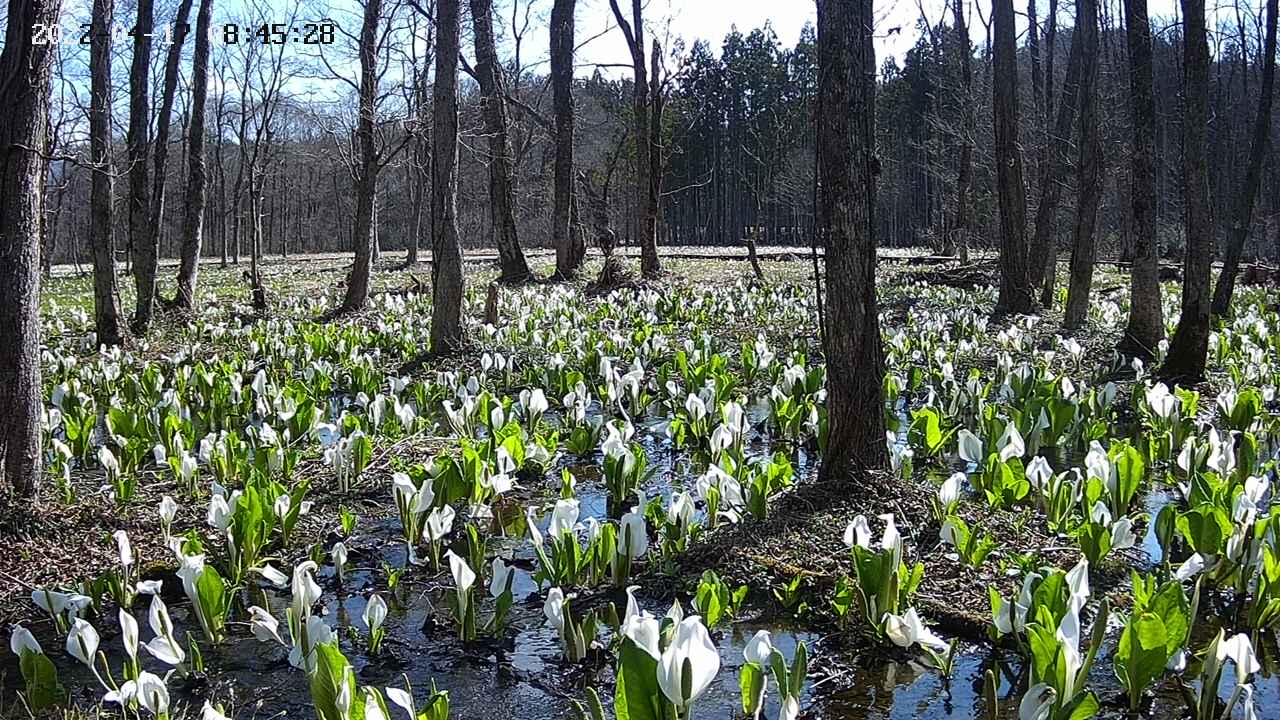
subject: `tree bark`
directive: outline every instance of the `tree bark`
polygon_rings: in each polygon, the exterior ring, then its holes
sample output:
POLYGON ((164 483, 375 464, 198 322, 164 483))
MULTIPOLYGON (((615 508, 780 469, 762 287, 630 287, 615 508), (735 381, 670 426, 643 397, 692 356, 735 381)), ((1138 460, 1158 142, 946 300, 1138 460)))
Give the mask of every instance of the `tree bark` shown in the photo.
POLYGON ((999 202, 1001 253, 1000 251, 1001 282, 996 309, 997 314, 1031 314, 1035 305, 1028 267, 1026 236, 1026 200, 1022 169, 1022 154, 1018 137, 1018 111, 1017 68, 1015 38, 1015 19, 1012 0, 994 0, 994 86, 993 99, 995 123, 995 153, 999 202))
POLYGON ((1226 315, 1230 308, 1242 254, 1253 220, 1253 211, 1261 183, 1262 165, 1268 153, 1272 120, 1272 98, 1274 89, 1277 36, 1277 0, 1267 0, 1266 13, 1266 33, 1263 50, 1263 74, 1248 166, 1242 187, 1237 195, 1238 203, 1226 243, 1223 264, 1213 297, 1212 314, 1220 316, 1226 315))
POLYGON ((574 186, 574 150, 575 122, 572 90, 573 74, 576 0, 555 0, 551 16, 551 70, 555 129, 554 204, 552 219, 552 238, 556 253, 556 276, 562 278, 571 278, 576 275, 585 257, 586 250, 580 234, 571 229, 574 186))
POLYGON ((438 354, 450 352, 459 348, 463 343, 462 306, 464 283, 462 268, 462 252, 457 229, 458 141, 458 61, 460 38, 459 0, 439 0, 437 8, 437 42, 435 80, 433 91, 433 170, 432 199, 433 308, 431 332, 431 352, 438 354))
POLYGON ((129 122, 127 137, 129 172, 128 220, 129 226, 129 250, 133 260, 132 271, 137 296, 133 324, 136 331, 145 332, 151 318, 154 295, 156 258, 159 250, 153 245, 159 235, 151 232, 148 164, 150 141, 148 136, 151 109, 149 99, 151 44, 153 29, 153 0, 138 0, 136 22, 132 39, 133 51, 129 80, 130 93, 129 122))
POLYGON ((630 50, 634 74, 633 93, 633 131, 635 143, 636 209, 640 214, 638 243, 641 251, 641 270, 644 277, 653 277, 661 274, 661 265, 657 250, 657 226, 658 200, 653 172, 652 154, 657 151, 652 142, 653 136, 650 126, 650 84, 644 42, 642 0, 632 0, 632 18, 629 22, 618 4, 618 0, 609 0, 615 19, 623 32, 630 50))
POLYGON ((1082 37, 1082 57, 1080 91, 1080 140, 1077 173, 1078 198, 1075 218, 1067 302, 1064 314, 1063 327, 1068 330, 1076 330, 1084 325, 1089 307, 1096 248, 1095 228, 1101 191, 1102 146, 1099 127, 1097 95, 1098 61, 1098 11, 1097 0, 1077 0, 1077 31, 1082 37))
POLYGON ((354 167, 356 205, 353 230, 354 262, 347 279, 346 296, 340 309, 344 312, 358 311, 364 307, 368 299, 372 269, 374 204, 379 166, 375 144, 374 119, 377 78, 377 32, 383 0, 365 0, 359 50, 361 74, 359 88, 359 106, 356 132, 359 155, 358 165, 354 167))
POLYGON ((849 480, 852 474, 887 465, 883 394, 884 358, 879 328, 875 283, 875 192, 878 161, 874 153, 875 63, 871 29, 874 23, 872 0, 818 0, 817 44, 819 75, 818 149, 821 154, 820 221, 824 231, 827 293, 824 350, 827 365, 829 426, 821 473, 824 480, 849 480))
POLYGON ((209 34, 212 0, 201 0, 198 10, 191 82, 192 87, 191 116, 188 134, 188 176, 185 190, 181 253, 175 300, 176 307, 188 309, 194 308, 202 243, 203 225, 207 195, 206 159, 204 153, 206 105, 208 81, 208 62, 210 49, 209 34))
POLYGON ((174 20, 174 35, 167 55, 161 101, 154 144, 154 167, 148 220, 142 242, 134 248, 134 262, 135 282, 138 292, 134 320, 134 330, 139 333, 145 333, 149 325, 156 296, 156 273, 159 251, 160 232, 163 224, 166 188, 166 170, 172 109, 177 86, 183 47, 188 29, 187 23, 192 0, 182 0, 174 20))
POLYGON ((961 74, 960 99, 962 121, 958 163, 956 205, 952 231, 943 253, 948 256, 956 254, 957 248, 967 253, 970 221, 970 196, 973 174, 972 155, 976 124, 972 102, 972 52, 968 29, 960 0, 954 0, 952 4, 954 11, 955 29, 961 74))
POLYGON ((1056 242, 1055 237, 1056 217, 1069 164, 1068 154, 1079 94, 1083 36, 1073 31, 1067 67, 1054 125, 1047 140, 1046 156, 1040 173, 1040 201, 1037 207, 1031 251, 1032 258, 1039 259, 1030 268, 1032 288, 1041 287, 1041 304, 1047 308, 1053 306, 1053 290, 1056 279, 1056 242))
POLYGON ((492 13, 492 0, 470 0, 476 57, 475 71, 481 90, 481 110, 484 120, 489 149, 489 186, 491 223, 499 254, 501 271, 500 281, 506 283, 522 283, 531 277, 526 259, 520 248, 515 219, 514 164, 509 137, 509 121, 506 103, 506 82, 496 51, 492 13))
POLYGON ((89 239, 93 257, 94 273, 95 326, 98 345, 116 346, 122 342, 122 336, 118 292, 115 271, 115 250, 113 236, 113 179, 111 161, 111 31, 113 23, 114 0, 94 0, 92 14, 92 35, 90 45, 91 98, 89 115, 91 164, 90 215, 89 239))
POLYGON ((4 44, 0 51, 0 106, 6 109, 0 116, 0 233, 0 339, 0 412, 0 459, 3 463, 2 481, 20 496, 32 496, 42 473, 42 395, 40 357, 40 232, 48 160, 39 151, 48 129, 48 102, 51 72, 57 53, 54 45, 33 43, 34 26, 54 27, 59 22, 60 0, 9 0, 4 44))
POLYGON ((1163 311, 1159 275, 1159 250, 1156 229, 1156 215, 1157 211, 1155 149, 1156 127, 1156 109, 1153 89, 1152 40, 1146 0, 1124 0, 1124 5, 1129 62, 1133 140, 1131 177, 1132 227, 1134 242, 1134 255, 1131 267, 1131 297, 1127 330, 1119 349, 1126 354, 1146 360, 1154 358, 1158 346, 1164 335, 1163 311))
POLYGON ((1186 242, 1180 319, 1159 375, 1165 379, 1186 382, 1196 382, 1203 378, 1206 365, 1211 305, 1211 264, 1214 245, 1214 223, 1209 194, 1209 178, 1207 153, 1209 57, 1204 0, 1181 0, 1184 23, 1184 71, 1183 166, 1186 242))

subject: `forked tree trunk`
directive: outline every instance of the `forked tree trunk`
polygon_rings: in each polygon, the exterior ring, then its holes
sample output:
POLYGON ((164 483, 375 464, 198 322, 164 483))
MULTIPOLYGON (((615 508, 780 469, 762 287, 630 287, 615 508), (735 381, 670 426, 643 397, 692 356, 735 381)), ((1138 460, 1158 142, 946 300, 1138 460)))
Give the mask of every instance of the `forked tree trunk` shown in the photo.
POLYGON ((1041 304, 1048 308, 1053 306, 1053 292, 1056 279, 1057 252, 1055 234, 1058 210, 1069 164, 1070 139, 1079 97, 1079 80, 1081 69, 1083 36, 1078 32, 1073 32, 1065 77, 1053 127, 1046 141, 1048 145, 1040 176, 1040 201, 1037 207, 1031 251, 1032 263, 1030 270, 1032 288, 1041 288, 1041 304))
POLYGON ((445 353, 458 349, 463 343, 462 308, 464 281, 462 270, 462 252, 457 229, 458 139, 458 61, 460 38, 459 0, 438 0, 436 20, 437 43, 435 81, 433 89, 433 171, 432 202, 433 306, 430 349, 432 353, 445 353))
POLYGON ((1088 313, 1096 250, 1095 226, 1102 186, 1101 181, 1102 151, 1096 94, 1098 71, 1098 13, 1097 0, 1077 0, 1077 32, 1082 35, 1083 60, 1081 70, 1080 95, 1080 135, 1078 173, 1078 197, 1074 227, 1067 302, 1064 314, 1063 328, 1073 331, 1083 326, 1088 313))
POLYGON ((824 345, 828 376, 829 427, 821 474, 824 480, 848 481, 856 473, 887 465, 883 396, 884 359, 878 321, 875 281, 876 244, 874 219, 876 174, 874 150, 875 66, 872 39, 873 13, 872 0, 818 0, 817 54, 819 71, 817 145, 821 154, 820 223, 824 229, 827 293, 824 345))
POLYGON ((1154 358, 1157 347, 1164 336, 1163 312, 1159 276, 1159 257, 1156 223, 1157 212, 1155 155, 1156 115, 1153 87, 1152 40, 1146 0, 1125 0, 1124 4, 1129 62, 1133 132, 1132 169, 1132 229, 1134 240, 1134 254, 1131 270, 1131 297, 1127 331, 1119 349, 1126 354, 1146 360, 1154 358))
POLYGON ((491 224, 499 254, 501 271, 500 280, 507 283, 519 283, 529 280, 530 273, 526 259, 520 248, 515 218, 514 163, 508 134, 509 124, 506 102, 506 86, 503 72, 496 52, 492 13, 492 0, 470 0, 477 60, 475 70, 482 93, 481 111, 484 119, 489 149, 489 191, 491 224))
POLYGON ((149 102, 151 39, 153 28, 153 0, 138 0, 135 31, 129 41, 132 46, 132 60, 129 79, 129 123, 127 136, 129 193, 128 200, 129 251, 133 260, 132 271, 137 296, 133 324, 136 331, 144 332, 150 321, 154 296, 156 256, 159 248, 151 248, 154 236, 150 229, 150 206, 148 166, 150 141, 148 136, 151 107, 149 102))
POLYGON ((1206 365, 1210 325, 1211 297, 1210 290, 1214 224, 1209 194, 1209 178, 1207 153, 1209 58, 1206 24, 1205 0, 1181 0, 1184 23, 1184 73, 1183 164, 1186 242, 1180 320, 1172 338, 1160 376, 1169 380, 1193 382, 1203 378, 1206 365))
POLYGON ((93 255, 94 275, 95 327, 98 345, 116 346, 123 340, 115 268, 115 250, 113 236, 113 176, 111 164, 111 32, 114 10, 113 0, 94 0, 92 16, 92 34, 90 47, 91 100, 89 105, 91 170, 89 241, 93 255))
POLYGON ((1267 0, 1266 19, 1267 24, 1263 52, 1263 73, 1249 163, 1242 187, 1237 196, 1238 203, 1228 235, 1222 268, 1214 294, 1212 309, 1214 315, 1226 315, 1230 308, 1242 254, 1252 223, 1254 207, 1261 182, 1262 165, 1268 153, 1272 120, 1272 98, 1274 89, 1277 36, 1277 0, 1267 0))
POLYGON ((149 218, 141 250, 135 245, 135 279, 138 295, 134 320, 135 332, 145 333, 150 322, 153 305, 156 299, 156 274, 159 251, 160 233, 164 218, 166 186, 166 170, 172 109, 177 86, 183 47, 187 33, 187 23, 192 0, 182 0, 177 11, 173 40, 167 55, 160 108, 157 119, 157 128, 154 145, 154 169, 150 197, 149 218))
POLYGON ((1035 302, 1029 276, 1026 237, 1026 202, 1018 128, 1018 111, 1017 68, 1015 38, 1015 19, 1012 0, 994 0, 994 86, 993 99, 995 123, 995 153, 999 202, 1001 253, 1000 251, 1001 282, 996 309, 997 314, 1029 314, 1035 311, 1035 302))
POLYGON ((52 67, 58 53, 51 44, 33 44, 34 25, 56 26, 61 8, 59 0, 9 0, 5 40, 0 57, 0 129, 0 169, 0 339, 0 419, 0 477, 18 496, 32 495, 42 474, 42 397, 40 359, 40 229, 48 161, 37 149, 48 132, 48 100, 52 67))
POLYGON ((574 186, 574 150, 575 122, 572 89, 573 75, 576 0, 555 0, 551 16, 551 71, 555 130, 554 201, 552 220, 552 238, 556 253, 556 275, 562 279, 575 276, 585 257, 585 248, 581 234, 571 229, 574 186))
POLYGON ((191 116, 188 135, 188 176, 185 191, 181 254, 174 305, 181 308, 194 309, 202 242, 203 226, 207 194, 206 160, 204 154, 206 105, 208 81, 208 63, 210 48, 209 34, 212 0, 201 0, 197 18, 192 74, 191 116))
POLYGON ((638 242, 641 252, 641 271, 646 278, 661 274, 661 265, 657 250, 657 199, 655 179, 651 177, 653 172, 652 152, 657 151, 652 141, 650 106, 651 89, 645 49, 642 4, 642 0, 632 0, 632 17, 629 21, 618 4, 618 0, 609 0, 615 18, 623 32, 630 50, 634 75, 633 92, 633 131, 635 146, 635 178, 636 184, 635 205, 639 220, 639 233, 638 242))
POLYGON ((345 312, 361 310, 367 302, 372 274, 374 205, 379 164, 375 146, 374 117, 377 80, 377 32, 382 0, 365 0, 359 53, 361 72, 359 91, 359 114, 356 130, 359 158, 355 171, 355 195, 356 205, 353 230, 354 262, 347 279, 347 290, 341 310, 345 312))

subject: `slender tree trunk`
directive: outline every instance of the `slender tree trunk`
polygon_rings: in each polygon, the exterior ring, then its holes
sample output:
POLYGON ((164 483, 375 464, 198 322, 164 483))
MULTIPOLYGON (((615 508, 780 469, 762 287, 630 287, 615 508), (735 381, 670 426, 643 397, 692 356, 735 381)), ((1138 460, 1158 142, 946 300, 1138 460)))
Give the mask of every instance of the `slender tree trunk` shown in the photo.
MULTIPOLYGON (((414 218, 413 237, 408 249, 407 266, 412 267, 418 263, 424 230, 424 210, 428 204, 428 190, 431 172, 431 155, 430 138, 423 131, 431 125, 430 93, 427 75, 428 60, 424 60, 422 68, 416 72, 414 94, 415 110, 419 128, 414 137, 412 161, 408 164, 411 168, 411 182, 414 218)), ((429 34, 428 45, 433 41, 429 34)))
POLYGON ((90 111, 90 149, 92 169, 91 175, 89 240, 93 255, 94 273, 95 323, 98 345, 118 346, 122 340, 120 312, 115 270, 115 250, 113 238, 113 173, 111 164, 111 28, 113 24, 114 8, 113 0, 93 0, 92 31, 90 54, 91 92, 90 111))
POLYGON ((129 125, 127 133, 129 193, 128 199, 129 251, 133 260, 132 269, 137 296, 133 324, 137 332, 144 333, 150 321, 154 297, 156 256, 159 248, 153 246, 155 236, 151 231, 148 163, 150 142, 148 135, 151 109, 149 99, 151 43, 150 37, 153 31, 153 0, 138 0, 135 30, 131 39, 133 53, 129 79, 130 93, 129 125))
POLYGON ((997 314, 1030 314, 1036 309, 1028 268, 1026 236, 1026 200, 1022 169, 1022 154, 1018 136, 1018 101, 1014 14, 1012 0, 994 0, 994 81, 995 151, 999 205, 1001 246, 1001 284, 996 308, 997 314))
POLYGON ((1275 61, 1277 41, 1277 0, 1267 0, 1266 13, 1266 33, 1263 50, 1262 82, 1248 166, 1242 187, 1237 195, 1238 203, 1226 243, 1223 265, 1213 297, 1212 313, 1223 317, 1229 311, 1237 277, 1242 253, 1252 224, 1254 208, 1261 182, 1262 166, 1268 152, 1272 119, 1272 99, 1275 81, 1275 61))
POLYGON ((470 0, 477 60, 475 70, 482 93, 481 107, 489 148, 489 179, 490 217, 499 255, 501 271, 500 281, 507 283, 520 283, 530 279, 530 271, 519 244, 515 218, 514 162, 509 137, 509 121, 506 104, 506 84, 496 49, 492 13, 492 0, 470 0))
POLYGON ((209 34, 212 0, 201 0, 198 11, 191 83, 192 87, 191 116, 188 137, 188 176, 185 190, 181 253, 175 300, 176 307, 194 309, 202 242, 203 226, 207 194, 206 160, 204 155, 206 106, 208 79, 208 61, 210 49, 209 34))
POLYGON ((1214 245, 1214 224, 1209 192, 1209 178, 1207 153, 1209 57, 1204 0, 1181 0, 1184 23, 1184 72, 1183 165, 1186 243, 1180 319, 1160 373, 1165 379, 1192 382, 1203 379, 1207 358, 1211 304, 1211 264, 1214 245))
POLYGON ((365 0, 359 55, 361 70, 359 90, 359 114, 356 131, 360 155, 355 171, 355 196, 356 204, 353 237, 355 259, 347 280, 347 291, 341 310, 347 312, 362 309, 367 301, 370 287, 373 253, 373 215, 379 163, 375 146, 374 116, 377 87, 377 33, 382 0, 365 0))
POLYGON ((1101 178, 1102 152, 1096 92, 1098 73, 1098 13, 1097 0, 1077 0, 1077 32, 1082 35, 1083 60, 1081 69, 1080 96, 1080 137, 1078 175, 1078 200, 1076 210, 1067 302, 1064 315, 1064 329, 1073 330, 1081 328, 1087 318, 1096 252, 1095 226, 1102 187, 1101 178))
POLYGON ((976 124, 972 102, 972 52, 968 30, 963 11, 961 0, 953 0, 956 44, 959 58, 961 80, 959 88, 962 119, 957 176, 956 208, 952 231, 944 248, 944 255, 954 255, 958 248, 967 253, 970 222, 970 197, 973 173, 972 155, 976 124))
POLYGON ((552 238, 556 250, 557 276, 563 278, 574 277, 586 257, 581 233, 574 232, 571 227, 571 212, 574 190, 574 144, 575 128, 574 105, 572 92, 573 74, 576 0, 555 0, 551 17, 551 68, 555 130, 554 200, 552 238))
POLYGON ((8 0, 4 42, 0 55, 0 122, 0 170, 0 339, 0 460, 3 464, 2 483, 21 496, 32 496, 42 475, 42 396, 40 358, 40 237, 45 181, 48 168, 47 158, 38 151, 48 130, 48 102, 52 65, 58 53, 52 44, 33 44, 34 25, 54 26, 59 22, 60 1, 8 0))
POLYGON ((437 43, 435 77, 433 92, 433 168, 432 201, 433 308, 431 332, 431 353, 445 353, 458 349, 463 343, 462 308, 464 285, 462 269, 462 252, 457 229, 458 141, 458 60, 460 37, 459 0, 439 0, 437 7, 437 43))
POLYGON ((875 288, 875 194, 877 166, 874 141, 875 89, 875 62, 872 42, 873 0, 818 0, 818 29, 817 42, 819 86, 818 147, 821 154, 820 221, 824 229, 828 296, 824 353, 827 361, 829 426, 821 473, 825 480, 849 481, 852 474, 887 465, 882 387, 884 364, 875 288))
POLYGON ((1158 346, 1164 335, 1163 311, 1159 275, 1159 250, 1156 229, 1157 208, 1155 150, 1156 126, 1156 109, 1153 88, 1152 39, 1146 0, 1124 0, 1129 62, 1133 134, 1131 193, 1134 254, 1131 269, 1131 297, 1127 331, 1119 349, 1126 354, 1146 360, 1154 358, 1158 346))
POLYGON ((1031 264, 1031 287, 1042 287, 1041 302, 1046 308, 1053 306, 1053 290, 1056 279, 1056 261, 1057 253, 1055 234, 1058 207, 1061 200, 1062 189, 1070 163, 1068 154, 1079 95, 1079 80, 1082 62, 1082 33, 1073 32, 1066 73, 1058 106, 1056 120, 1047 142, 1048 146, 1040 177, 1040 200, 1035 217, 1034 236, 1031 245, 1031 257, 1039 260, 1031 264))
POLYGON ((636 183, 635 206, 638 216, 638 243, 640 247, 642 276, 651 277, 661 274, 661 265, 657 250, 657 198, 653 192, 655 185, 651 178, 653 146, 650 128, 650 88, 644 39, 642 0, 632 0, 632 17, 629 22, 616 0, 609 1, 616 20, 624 33, 631 55, 634 74, 633 93, 633 130, 635 146, 635 176, 636 183))
POLYGON ((662 272, 656 248, 660 239, 661 198, 664 160, 663 156, 662 133, 665 102, 662 88, 661 67, 661 48, 655 37, 651 47, 650 94, 648 104, 650 112, 649 128, 649 159, 650 167, 647 177, 649 186, 642 227, 645 244, 641 247, 642 275, 653 278, 662 272))
MULTIPOLYGON (((147 332, 156 298, 156 274, 165 207, 166 173, 171 116, 177 85, 183 46, 187 32, 187 23, 192 0, 182 0, 175 16, 173 41, 167 55, 160 108, 157 118, 157 127, 154 145, 154 170, 145 227, 140 236, 134 238, 134 266, 135 284, 138 294, 133 322, 134 331, 141 334, 147 332)), ((141 179, 145 183, 146 173, 144 168, 141 179)), ((150 5, 150 0, 140 0, 140 5, 145 2, 150 5)))

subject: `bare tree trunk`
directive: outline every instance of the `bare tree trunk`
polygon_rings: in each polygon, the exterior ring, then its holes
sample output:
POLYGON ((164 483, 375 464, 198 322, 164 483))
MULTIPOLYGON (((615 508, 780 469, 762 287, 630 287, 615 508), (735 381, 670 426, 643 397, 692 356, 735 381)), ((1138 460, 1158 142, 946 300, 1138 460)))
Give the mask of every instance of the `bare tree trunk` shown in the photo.
MULTIPOLYGON (((154 170, 147 223, 140 239, 135 237, 134 256, 135 284, 138 294, 133 322, 135 332, 145 333, 149 325, 156 296, 156 272, 158 261, 160 236, 164 215, 166 183, 166 170, 172 109, 177 86, 182 49, 188 29, 187 22, 192 0, 182 0, 174 20, 174 37, 167 56, 155 141, 154 170)), ((144 168, 141 174, 145 184, 146 173, 144 168)), ((149 5, 151 0, 140 0, 140 6, 144 1, 149 5)))
POLYGON ((875 65, 872 41, 873 11, 872 0, 818 0, 818 97, 823 107, 818 111, 817 144, 822 157, 820 197, 821 226, 825 229, 826 271, 828 294, 824 355, 827 361, 829 426, 821 473, 824 480, 851 481, 853 474, 887 465, 883 394, 884 361, 876 301, 874 216, 877 162, 875 155, 875 65))
POLYGON ((130 94, 129 126, 127 135, 129 192, 128 201, 129 251, 133 260, 132 269, 137 296, 133 324, 136 331, 144 333, 150 321, 154 295, 156 255, 159 249, 152 246, 155 238, 149 228, 150 217, 149 178, 148 174, 150 105, 149 100, 151 41, 150 37, 153 31, 153 0, 138 0, 136 24, 132 39, 133 51, 129 80, 130 94))
POLYGON ((207 194, 206 160, 204 155, 206 103, 208 82, 209 34, 212 0, 201 0, 198 10, 193 61, 191 115, 188 137, 188 176, 185 191, 181 254, 175 301, 176 307, 194 309, 202 242, 203 225, 207 194))
POLYGON ((1028 268, 1026 237, 1026 200, 1022 169, 1022 154, 1018 136, 1018 101, 1014 14, 1012 0, 994 0, 994 79, 995 153, 999 202, 1001 245, 1001 283, 996 309, 997 314, 1030 314, 1036 309, 1028 268))
MULTIPOLYGON (((418 124, 413 141, 412 160, 407 164, 410 168, 410 179, 414 218, 413 223, 413 237, 408 249, 406 265, 411 268, 418 263, 424 228, 424 210, 428 203, 427 195, 431 172, 431 151, 430 140, 424 130, 430 126, 431 121, 429 85, 427 77, 427 69, 430 63, 428 55, 420 69, 415 68, 414 109, 418 124)), ((428 33, 427 44, 431 45, 433 41, 428 33)))
POLYGON ((355 311, 363 308, 368 298, 372 268, 373 244, 373 215, 379 163, 375 146, 374 118, 377 77, 377 29, 383 0, 365 0, 359 52, 361 71, 359 90, 359 114, 356 131, 360 155, 359 163, 355 170, 355 195, 356 205, 353 236, 355 256, 352 268, 347 279, 347 290, 341 310, 345 312, 355 311))
POLYGON ((501 271, 500 281, 506 283, 526 282, 530 277, 530 271, 519 244, 515 218, 514 163, 508 134, 509 122, 506 104, 506 84, 496 50, 492 17, 492 0, 470 0, 477 63, 475 70, 482 93, 481 110, 484 120, 489 149, 489 187, 491 223, 499 254, 501 271))
POLYGON ((445 353, 458 349, 463 343, 462 308, 464 285, 462 269, 462 252, 457 230, 458 140, 458 61, 460 38, 459 0, 439 0, 437 7, 437 42, 435 80, 433 91, 433 169, 432 202, 433 306, 430 349, 432 353, 445 353))
POLYGON ((1134 254, 1131 270, 1131 287, 1130 310, 1126 335, 1119 345, 1122 352, 1146 360, 1154 359, 1157 347, 1164 336, 1163 310, 1159 277, 1159 255, 1156 231, 1156 214, 1157 210, 1155 153, 1156 111, 1153 87, 1152 40, 1146 0, 1124 0, 1128 49, 1134 145, 1131 157, 1132 167, 1132 220, 1134 240, 1134 254))
POLYGON ((252 307, 261 314, 267 307, 265 291, 261 281, 260 266, 262 255, 262 213, 261 204, 264 181, 264 172, 251 163, 249 171, 250 254, 250 264, 249 277, 251 288, 252 307))
POLYGON ((0 116, 0 168, 0 339, 0 412, 0 459, 3 463, 3 483, 20 496, 32 496, 42 475, 42 397, 40 355, 40 234, 48 160, 38 151, 48 130, 48 100, 52 65, 58 53, 52 44, 33 44, 34 25, 56 26, 62 4, 57 0, 9 0, 4 44, 0 51, 0 116))
POLYGON ((1214 245, 1214 224, 1209 192, 1209 178, 1207 153, 1209 58, 1204 0, 1181 0, 1184 23, 1184 71, 1183 168, 1185 204, 1186 240, 1181 315, 1160 374, 1167 379, 1188 382, 1203 379, 1206 364, 1211 312, 1211 264, 1214 245))
POLYGON ((960 95, 962 122, 958 163, 956 207, 953 227, 944 246, 943 255, 954 255, 958 249, 967 254, 970 219, 970 196, 973 172, 972 154, 976 124, 972 102, 972 53, 968 29, 960 0, 954 0, 955 37, 959 56, 961 78, 960 95))
POLYGON ((623 32, 630 50, 634 74, 633 95, 633 130, 635 145, 636 189, 635 198, 637 214, 640 214, 638 240, 641 252, 641 268, 643 276, 652 277, 661 273, 661 265, 657 250, 657 198, 654 191, 652 154, 655 150, 650 129, 650 89, 644 39, 642 0, 632 0, 632 17, 629 22, 618 4, 618 0, 609 0, 615 18, 623 32))
POLYGON ((574 232, 571 227, 571 212, 574 190, 574 148, 575 122, 572 89, 573 75, 576 0, 555 0, 551 17, 551 68, 555 130, 554 200, 552 238, 556 249, 557 277, 570 278, 575 276, 586 256, 581 233, 574 232))
POLYGON ((113 179, 111 163, 111 30, 113 23, 114 0, 93 0, 92 31, 90 55, 91 90, 90 121, 90 147, 92 170, 91 179, 89 240, 93 255, 94 275, 95 324, 98 345, 118 346, 122 340, 120 313, 115 271, 115 251, 113 237, 113 179))
POLYGON ((1242 187, 1237 195, 1238 203, 1226 244, 1223 265, 1214 294, 1212 309, 1213 314, 1221 316, 1228 313, 1233 295, 1241 257, 1253 220, 1253 212, 1261 181, 1262 165, 1268 153, 1272 120, 1272 99, 1275 81, 1275 61, 1277 41, 1277 0, 1267 0, 1266 13, 1266 35, 1262 52, 1263 73, 1249 163, 1242 187))
POLYGON ((1063 325, 1065 329, 1074 330, 1082 327, 1087 317, 1096 251, 1095 227, 1102 186, 1101 179, 1102 151, 1096 93, 1098 70, 1098 13, 1097 0, 1077 0, 1077 33, 1082 35, 1083 60, 1081 69, 1080 98, 1080 139, 1078 173, 1078 197, 1074 228, 1068 294, 1063 325))

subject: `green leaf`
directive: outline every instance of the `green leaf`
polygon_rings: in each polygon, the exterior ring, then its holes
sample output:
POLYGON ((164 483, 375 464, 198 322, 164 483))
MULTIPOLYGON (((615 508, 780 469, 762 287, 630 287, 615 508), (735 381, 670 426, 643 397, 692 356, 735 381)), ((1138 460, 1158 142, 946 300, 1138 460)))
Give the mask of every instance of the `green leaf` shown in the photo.
POLYGON ((1131 707, 1135 708, 1142 694, 1151 682, 1162 675, 1169 658, 1166 627, 1161 618, 1153 613, 1144 613, 1132 617, 1121 635, 1113 661, 1115 674, 1130 695, 1131 707))
POLYGON ((631 640, 625 638, 619 651, 618 660, 617 682, 614 707, 616 720, 662 720, 655 710, 654 700, 661 697, 661 691, 657 681, 657 661, 644 650, 635 645, 631 640))
POLYGON ((56 668, 50 659, 43 654, 27 650, 22 653, 20 660, 20 669, 25 682, 25 691, 27 702, 31 709, 37 711, 60 704, 66 696, 66 692, 59 682, 56 668))
POLYGON ((315 649, 316 661, 316 669, 310 679, 310 690, 313 704, 319 720, 349 720, 340 711, 337 705, 337 698, 345 684, 353 699, 354 711, 356 691, 354 676, 349 662, 335 644, 319 644, 315 649))
POLYGON ((766 677, 763 671, 756 665, 749 663, 743 666, 739 675, 739 683, 741 691, 743 713, 749 716, 753 715, 762 703, 766 677))
POLYGON ((807 678, 807 650, 804 642, 797 642, 797 646, 790 673, 790 688, 787 694, 793 697, 799 698, 803 689, 804 684, 807 678))

